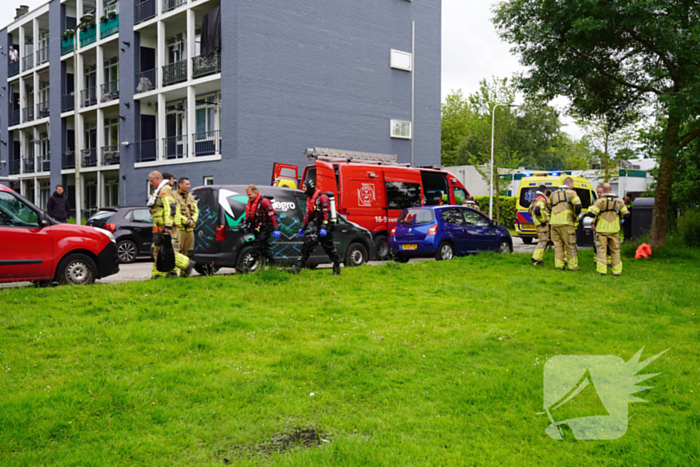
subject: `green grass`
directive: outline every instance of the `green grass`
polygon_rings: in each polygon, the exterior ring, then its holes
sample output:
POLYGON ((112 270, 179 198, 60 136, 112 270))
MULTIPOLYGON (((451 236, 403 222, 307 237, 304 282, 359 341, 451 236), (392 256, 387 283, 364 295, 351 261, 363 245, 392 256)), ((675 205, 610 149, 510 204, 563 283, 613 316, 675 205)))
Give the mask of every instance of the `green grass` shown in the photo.
POLYGON ((234 465, 434 466, 459 465, 539 466, 598 465, 625 466, 696 465, 700 456, 700 327, 700 251, 669 248, 642 262, 628 258, 634 248, 626 245, 623 278, 595 276, 591 250, 581 253, 582 272, 554 272, 552 253, 547 252, 548 269, 533 269, 527 255, 484 255, 445 262, 428 262, 345 269, 339 279, 327 271, 304 271, 299 277, 272 270, 258 275, 165 280, 87 287, 25 288, 0 290, 0 461, 1 465, 136 466, 224 465, 224 458, 234 465), (643 359, 671 348, 642 373, 663 373, 646 384, 655 388, 637 395, 650 402, 631 404, 627 435, 616 441, 553 441, 544 433, 549 421, 542 413, 543 363, 553 355, 619 355, 627 361, 644 346, 643 359), (278 453, 265 448, 273 437, 300 428, 313 428, 327 434, 330 443, 278 453))

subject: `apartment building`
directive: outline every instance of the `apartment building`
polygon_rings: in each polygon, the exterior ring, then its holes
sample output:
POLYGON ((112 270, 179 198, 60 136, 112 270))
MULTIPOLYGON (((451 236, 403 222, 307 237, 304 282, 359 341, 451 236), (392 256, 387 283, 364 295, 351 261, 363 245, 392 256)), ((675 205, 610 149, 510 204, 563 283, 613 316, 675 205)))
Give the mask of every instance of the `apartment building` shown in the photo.
POLYGON ((14 21, 0 31, 0 95, 0 175, 17 177, 16 189, 42 207, 56 184, 63 183, 75 208, 76 185, 80 186, 82 218, 105 206, 144 204, 148 194, 147 174, 154 169, 189 177, 193 186, 217 183, 269 183, 274 161, 306 165, 303 153, 306 147, 328 147, 399 155, 399 160, 427 166, 440 163, 440 0, 355 0, 351 2, 307 0, 53 0, 31 11, 19 7, 14 21))

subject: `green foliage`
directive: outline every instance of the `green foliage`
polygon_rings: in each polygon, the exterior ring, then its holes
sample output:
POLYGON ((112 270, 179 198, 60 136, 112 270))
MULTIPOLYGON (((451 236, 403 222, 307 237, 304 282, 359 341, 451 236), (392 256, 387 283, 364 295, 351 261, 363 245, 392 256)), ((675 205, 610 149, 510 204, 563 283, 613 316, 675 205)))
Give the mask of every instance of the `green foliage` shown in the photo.
POLYGON ((467 100, 463 98, 461 90, 457 90, 449 94, 446 98, 446 102, 442 104, 441 133, 441 160, 443 165, 452 166, 457 164, 457 153, 460 143, 468 134, 471 119, 473 118, 472 113, 467 100))
POLYGON ((513 45, 512 51, 519 55, 521 63, 528 71, 518 82, 521 89, 528 95, 550 100, 558 96, 568 96, 577 114, 584 118, 605 118, 615 131, 633 122, 641 108, 653 108, 662 127, 658 141, 659 174, 651 235, 651 245, 664 245, 674 175, 674 165, 679 152, 700 138, 700 74, 697 67, 700 62, 700 24, 696 1, 659 0, 651 1, 604 1, 560 2, 532 0, 502 0, 496 8, 493 21, 501 37, 513 45))
MULTIPOLYGON (((516 213, 517 210, 516 205, 517 197, 511 197, 499 196, 500 216, 499 224, 509 229, 515 229, 516 213)), ((482 211, 488 214, 489 200, 489 196, 478 196, 474 198, 482 211)), ((494 205, 496 200, 494 196, 494 205)))
POLYGON ((657 249, 649 261, 626 259, 622 278, 596 276, 592 250, 580 251, 580 273, 553 271, 553 252, 545 253, 546 268, 532 268, 529 255, 476 255, 445 262, 429 261, 345 269, 339 279, 327 271, 305 271, 285 282, 271 275, 254 284, 248 276, 219 276, 74 287, 0 289, 1 464, 49 466, 223 466, 227 461, 236 466, 447 466, 466 465, 541 466, 604 465, 609 467, 671 465, 692 466, 700 456, 698 425, 697 370, 700 359, 698 297, 693 284, 700 282, 700 249, 657 249), (650 403, 629 405, 630 421, 626 436, 613 442, 556 442, 543 433, 550 420, 542 413, 543 365, 553 355, 618 355, 628 361, 644 345, 643 358, 673 348, 643 372, 662 374, 653 379, 653 389, 636 395, 650 403), (260 446, 298 427, 316 427, 330 436, 319 447, 267 453, 260 446), (531 298, 544 297, 544 305, 536 306, 531 298))
POLYGON ((688 211, 682 215, 678 221, 678 231, 684 240, 687 246, 694 247, 700 247, 700 209, 694 209, 688 211))
MULTIPOLYGON (((76 220, 74 216, 73 218, 72 216, 68 218, 67 223, 70 224, 76 224, 76 220)), ((81 220, 81 224, 85 226, 88 219, 84 217, 81 220)))

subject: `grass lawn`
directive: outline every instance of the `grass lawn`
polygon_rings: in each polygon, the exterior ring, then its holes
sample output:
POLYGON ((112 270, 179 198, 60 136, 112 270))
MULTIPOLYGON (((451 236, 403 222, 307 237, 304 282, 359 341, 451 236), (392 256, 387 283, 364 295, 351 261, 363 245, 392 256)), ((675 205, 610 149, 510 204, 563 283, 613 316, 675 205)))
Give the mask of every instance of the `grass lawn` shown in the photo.
POLYGON ((380 465, 617 466, 698 465, 700 458, 700 252, 670 248, 643 262, 625 257, 623 278, 595 276, 592 251, 581 252, 582 272, 555 272, 552 252, 547 252, 548 269, 531 268, 528 255, 481 255, 444 262, 427 262, 344 269, 341 278, 332 277, 329 270, 303 272, 299 277, 272 270, 257 275, 164 280, 86 287, 0 289, 0 465, 150 466, 211 465, 380 465), (554 441, 544 433, 550 421, 543 412, 543 365, 554 355, 618 355, 627 361, 644 346, 643 360, 670 348, 641 373, 662 373, 644 384, 655 388, 636 395, 650 402, 630 404, 628 433, 616 441, 554 441), (286 442, 297 430, 315 430, 326 440, 305 448, 286 442))

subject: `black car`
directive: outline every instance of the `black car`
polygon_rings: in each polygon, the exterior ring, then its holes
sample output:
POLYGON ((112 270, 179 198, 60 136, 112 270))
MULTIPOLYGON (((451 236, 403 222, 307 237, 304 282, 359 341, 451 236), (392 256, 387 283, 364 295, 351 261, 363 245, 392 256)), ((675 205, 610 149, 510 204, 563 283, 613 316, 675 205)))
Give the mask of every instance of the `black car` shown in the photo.
POLYGON ((119 259, 120 263, 131 263, 139 256, 147 256, 151 255, 152 233, 153 223, 149 210, 145 207, 123 207, 121 208, 102 208, 87 221, 86 225, 100 228, 113 232, 116 241, 119 259))
MULTIPOLYGON (((190 192, 196 197, 200 212, 199 219, 195 228, 195 246, 194 259, 197 264, 196 269, 200 274, 213 273, 221 267, 234 267, 240 270, 249 269, 254 271, 257 267, 257 259, 251 253, 253 247, 245 242, 245 233, 238 228, 244 219, 247 200, 245 185, 200 186, 190 192)), ((307 197, 303 191, 279 187, 259 187, 260 194, 272 197, 281 231, 281 238, 271 243, 276 262, 283 264, 292 264, 300 257, 303 238, 298 238, 298 231, 303 223, 307 197)), ((371 234, 368 230, 338 215, 338 221, 334 233, 334 243, 346 267, 359 266, 367 262, 374 254, 374 245, 371 234)), ((322 263, 330 263, 330 259, 319 245, 309 260, 309 266, 313 268, 322 263)))

